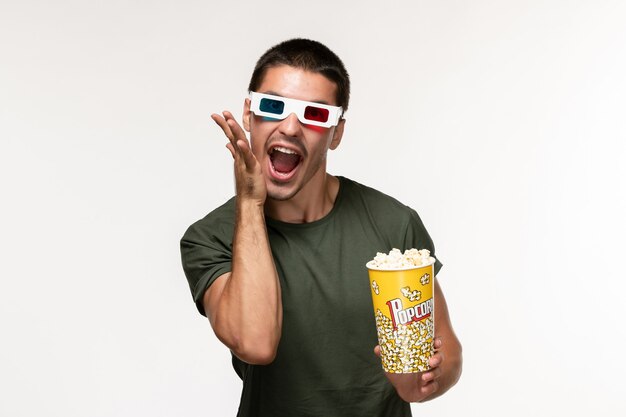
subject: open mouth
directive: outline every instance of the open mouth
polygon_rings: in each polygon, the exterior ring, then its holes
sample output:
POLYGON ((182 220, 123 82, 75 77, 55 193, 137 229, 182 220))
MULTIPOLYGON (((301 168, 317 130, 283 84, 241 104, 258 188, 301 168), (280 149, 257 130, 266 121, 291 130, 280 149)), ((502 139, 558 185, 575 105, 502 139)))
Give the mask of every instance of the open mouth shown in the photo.
POLYGON ((274 171, 279 175, 285 177, 289 176, 297 167, 300 163, 302 158, 296 151, 280 146, 276 146, 271 148, 269 152, 270 161, 274 171))

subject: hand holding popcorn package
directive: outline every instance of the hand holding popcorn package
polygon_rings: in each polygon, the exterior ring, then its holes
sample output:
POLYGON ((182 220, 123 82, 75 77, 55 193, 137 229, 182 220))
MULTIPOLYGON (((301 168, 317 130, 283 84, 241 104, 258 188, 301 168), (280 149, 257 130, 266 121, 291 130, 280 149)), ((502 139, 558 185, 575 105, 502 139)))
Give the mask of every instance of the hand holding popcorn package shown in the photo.
POLYGON ((431 257, 428 250, 409 249, 403 253, 397 249, 392 249, 389 254, 377 253, 376 257, 365 265, 368 269, 383 369, 391 373, 407 373, 422 372, 430 369, 428 361, 434 352, 434 292, 433 287, 435 258, 431 257))

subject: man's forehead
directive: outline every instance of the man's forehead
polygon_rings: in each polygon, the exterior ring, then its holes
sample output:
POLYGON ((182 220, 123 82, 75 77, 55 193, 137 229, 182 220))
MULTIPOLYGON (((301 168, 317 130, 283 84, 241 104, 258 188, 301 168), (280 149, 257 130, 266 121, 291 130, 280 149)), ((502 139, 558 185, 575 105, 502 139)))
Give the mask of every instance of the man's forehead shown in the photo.
POLYGON ((326 104, 331 105, 337 105, 336 100, 337 85, 332 81, 322 74, 295 67, 284 65, 267 68, 256 92, 301 100, 326 104))

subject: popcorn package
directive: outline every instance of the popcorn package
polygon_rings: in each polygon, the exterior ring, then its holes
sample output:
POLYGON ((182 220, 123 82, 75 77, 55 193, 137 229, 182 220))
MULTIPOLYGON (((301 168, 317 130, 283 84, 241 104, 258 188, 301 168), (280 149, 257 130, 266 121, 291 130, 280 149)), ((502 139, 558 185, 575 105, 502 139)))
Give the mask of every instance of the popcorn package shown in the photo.
POLYGON ((428 250, 409 249, 403 253, 397 249, 392 249, 389 254, 378 253, 375 258, 367 263, 378 337, 381 353, 382 366, 385 372, 394 373, 415 373, 429 370, 428 360, 434 353, 434 291, 433 287, 435 258, 431 257, 428 250))

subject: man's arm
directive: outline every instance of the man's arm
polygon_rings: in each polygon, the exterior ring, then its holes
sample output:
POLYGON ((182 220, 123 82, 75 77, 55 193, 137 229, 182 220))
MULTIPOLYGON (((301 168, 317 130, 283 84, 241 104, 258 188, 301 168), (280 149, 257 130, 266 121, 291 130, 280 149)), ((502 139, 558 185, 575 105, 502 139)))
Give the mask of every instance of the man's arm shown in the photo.
POLYGON ((224 112, 223 117, 213 114, 212 118, 222 129, 230 141, 227 145, 234 159, 236 187, 236 212, 233 248, 232 271, 218 277, 204 294, 203 305, 216 336, 242 361, 253 364, 267 364, 273 361, 281 335, 282 323, 282 308, 280 284, 271 253, 264 217, 264 204, 266 196, 266 188, 259 164, 252 153, 246 135, 229 112, 224 112))
MULTIPOLYGON (((435 398, 441 395, 451 388, 459 380, 462 370, 462 347, 453 330, 445 298, 436 278, 435 280, 435 345, 436 353, 429 359, 430 370, 422 373, 402 374, 385 373, 387 377, 394 387, 401 398, 408 402, 424 402, 435 398)), ((380 349, 377 345, 375 353, 380 356, 380 349)))

